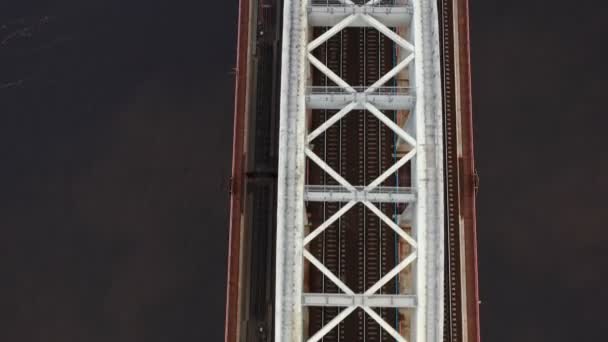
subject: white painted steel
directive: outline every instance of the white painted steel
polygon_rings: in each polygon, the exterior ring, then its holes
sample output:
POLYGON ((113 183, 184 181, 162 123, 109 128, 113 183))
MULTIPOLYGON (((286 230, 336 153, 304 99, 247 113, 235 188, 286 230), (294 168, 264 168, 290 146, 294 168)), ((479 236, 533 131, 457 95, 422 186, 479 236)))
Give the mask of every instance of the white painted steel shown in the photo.
POLYGON ((368 15, 364 16, 361 17, 379 31, 400 46, 405 49, 409 51, 414 51, 414 46, 389 28, 373 17, 368 15))
POLYGON ((326 131, 327 129, 335 124, 355 108, 357 104, 354 102, 349 104, 334 115, 328 120, 308 135, 307 139, 308 143, 309 143, 317 137, 326 131))
POLYGON ((312 241, 312 240, 318 236, 328 228, 349 210, 358 203, 355 201, 350 201, 321 225, 317 228, 305 238, 303 244, 306 245, 312 241))
MULTIPOLYGON (((330 27, 338 24, 341 20, 347 16, 361 13, 371 15, 388 26, 393 27, 400 26, 411 21, 411 11, 409 7, 397 7, 387 8, 371 6, 352 6, 348 7, 342 6, 329 6, 320 8, 320 6, 309 7, 309 21, 311 26, 330 27)), ((350 25, 352 27, 372 27, 369 23, 359 17, 354 20, 350 25)))
POLYGON ((410 203, 415 201, 415 195, 410 188, 392 188, 399 191, 385 191, 374 189, 374 191, 366 191, 363 186, 355 187, 357 191, 351 191, 339 186, 324 186, 306 185, 304 195, 305 201, 312 202, 348 202, 352 201, 359 202, 390 203, 410 203))
POLYGON ((386 224, 392 229, 414 248, 417 248, 417 242, 412 236, 408 234, 402 229, 371 202, 367 201, 363 201, 364 205, 367 207, 375 214, 386 224))
POLYGON ((417 149, 413 149, 404 156, 396 163, 388 169, 375 180, 368 185, 365 189, 367 192, 372 190, 381 184, 387 179, 391 176, 408 162, 417 154, 417 149))
POLYGON ((334 82, 339 86, 343 88, 349 92, 354 93, 355 89, 351 87, 348 83, 343 80, 336 74, 328 68, 320 61, 310 53, 307 54, 308 58, 311 64, 317 68, 330 79, 334 82))
POLYGON ((275 341, 301 341, 303 334, 302 296, 303 270, 304 207, 303 192, 305 176, 305 156, 304 152, 306 131, 305 85, 306 79, 306 49, 308 30, 306 10, 306 1, 296 0, 284 0, 281 78, 281 89, 278 168, 276 260, 275 309, 275 341))
POLYGON ((411 135, 406 132, 385 115, 381 112, 372 104, 366 102, 365 108, 382 122, 391 129, 391 130, 412 147, 416 146, 416 141, 411 135))
POLYGON ((374 285, 368 289, 365 293, 366 295, 370 295, 374 294, 390 281, 397 275, 414 261, 417 256, 415 251, 407 257, 402 261, 393 269, 384 276, 374 285))
POLYGON ((305 150, 306 155, 327 173, 333 178, 341 184, 348 190, 354 192, 356 191, 356 188, 351 185, 347 180, 343 178, 340 174, 335 171, 320 158, 311 150, 307 147, 305 150))
POLYGON ((400 72, 404 69, 412 62, 414 58, 414 54, 411 54, 407 57, 391 70, 371 86, 364 92, 369 93, 376 91, 380 87, 381 87, 393 78, 400 72))
POLYGON ((352 312, 358 308, 357 306, 352 306, 345 309, 316 333, 306 341, 309 342, 316 342, 320 340, 341 322, 349 316, 352 312))
POLYGON ((328 269, 317 259, 309 252, 306 250, 304 250, 304 257, 308 260, 324 274, 328 278, 345 293, 349 295, 354 295, 354 292, 335 275, 328 269))
POLYGON ((412 0, 409 6, 399 5, 394 7, 394 15, 375 15, 376 6, 391 14, 391 9, 377 0, 371 0, 361 7, 348 0, 339 0, 345 11, 324 11, 309 0, 284 0, 284 10, 278 191, 275 334, 276 342, 301 342, 304 336, 302 307, 307 306, 340 306, 346 308, 307 341, 319 341, 357 308, 361 308, 397 341, 408 341, 370 307, 409 307, 414 311, 413 334, 407 338, 416 342, 439 342, 443 340, 443 167, 441 99, 437 8, 434 0, 412 0), (411 253, 363 294, 356 294, 340 279, 304 248, 353 207, 361 202, 411 246, 411 253), (315 154, 308 144, 355 109, 366 109, 412 148, 378 178, 367 185, 353 185, 315 154), (345 28, 354 26, 369 26, 375 28, 402 48, 398 56, 407 56, 369 88, 359 92, 359 85, 350 85, 312 55, 312 51, 345 28), (415 193, 405 211, 396 215, 397 224, 371 202, 380 198, 390 199, 401 194, 380 185, 406 164, 412 162, 412 183, 415 193), (348 203, 304 238, 304 201, 309 200, 333 201, 337 198, 348 203), (345 294, 303 294, 303 262, 305 258, 341 289, 345 294), (400 294, 390 298, 377 292, 408 266, 413 266, 415 284, 414 295, 406 297, 400 294), (304 185, 306 156, 342 186, 341 191, 327 191, 304 185), (309 75, 307 61, 334 82, 343 92, 307 93, 305 86, 309 75), (309 135, 306 131, 306 111, 312 109, 337 109, 341 110, 309 135), (382 91, 382 86, 407 68, 413 90, 407 94, 382 91), (380 111, 412 109, 404 129, 380 111), (330 22, 332 27, 309 43, 308 15, 312 25, 330 22), (404 14, 396 10, 408 7, 410 15, 398 30, 393 31, 395 16, 404 14), (412 233, 408 234, 401 228, 401 224, 411 225, 412 233))
POLYGON ((369 103, 382 110, 408 110, 413 108, 415 103, 415 99, 413 95, 409 94, 395 94, 391 95, 372 93, 346 93, 326 93, 322 94, 318 93, 308 94, 306 102, 309 109, 331 109, 338 110, 354 102, 354 109, 360 110, 365 109, 365 103, 369 103))
POLYGON ((309 293, 303 295, 303 306, 346 307, 356 306, 363 307, 395 308, 415 308, 415 296, 411 295, 373 295, 357 294, 353 295, 329 293, 309 293))
POLYGON ((415 59, 414 80, 417 97, 415 112, 416 137, 420 147, 414 164, 415 174, 413 179, 418 195, 415 209, 413 225, 416 229, 419 255, 416 270, 416 291, 418 295, 418 305, 425 309, 416 315, 415 334, 416 341, 443 341, 444 257, 444 246, 443 147, 443 126, 442 111, 439 32, 437 2, 430 0, 412 0, 414 12, 412 27, 415 47, 417 46, 415 59))
POLYGON ((368 307, 363 307, 364 311, 371 317, 386 331, 394 338, 398 341, 401 342, 406 342, 408 341, 395 330, 385 321, 372 309, 368 307))
MULTIPOLYGON (((394 1, 389 5, 376 4, 374 1, 364 5, 341 4, 329 1, 324 1, 316 0, 309 4, 308 8, 310 25, 321 27, 331 27, 337 25, 341 20, 350 15, 363 14, 369 15, 377 19, 381 22, 390 27, 396 27, 409 25, 412 15, 412 9, 407 0, 394 1)), ((352 27, 370 27, 371 25, 366 21, 359 17, 354 20, 350 25, 352 27)))
POLYGON ((356 14, 355 15, 351 15, 347 17, 331 28, 322 34, 310 43, 308 45, 308 51, 310 52, 312 51, 321 45, 335 35, 345 28, 349 26, 354 20, 360 17, 360 15, 356 14))

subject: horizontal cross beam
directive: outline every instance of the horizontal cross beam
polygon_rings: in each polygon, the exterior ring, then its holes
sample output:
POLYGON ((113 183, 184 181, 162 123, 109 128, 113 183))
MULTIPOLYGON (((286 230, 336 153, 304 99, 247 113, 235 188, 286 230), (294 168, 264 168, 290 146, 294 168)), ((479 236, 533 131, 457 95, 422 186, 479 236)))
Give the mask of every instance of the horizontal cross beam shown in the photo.
POLYGON ((374 307, 397 308, 414 308, 416 305, 416 297, 413 295, 371 295, 357 294, 353 295, 343 294, 319 293, 307 293, 303 295, 303 306, 328 307, 340 307, 361 306, 374 307))
POLYGON ((355 187, 357 191, 348 191, 341 186, 325 186, 307 185, 305 187, 304 200, 311 202, 346 202, 355 201, 360 202, 367 201, 375 203, 410 203, 414 202, 416 198, 411 188, 379 187, 375 188, 374 191, 365 191, 363 186, 355 187))

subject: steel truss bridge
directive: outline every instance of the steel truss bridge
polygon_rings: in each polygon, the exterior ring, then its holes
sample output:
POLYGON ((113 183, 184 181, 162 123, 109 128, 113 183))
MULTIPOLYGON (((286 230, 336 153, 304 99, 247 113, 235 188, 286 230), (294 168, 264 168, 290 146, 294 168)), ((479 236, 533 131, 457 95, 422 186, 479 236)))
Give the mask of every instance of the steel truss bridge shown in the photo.
MULTIPOLYGON (((327 1, 313 0, 286 0, 284 4, 277 210, 275 341, 320 341, 356 310, 361 310, 396 341, 441 341, 443 333, 444 265, 443 127, 442 118, 440 53, 437 5, 427 0, 393 1, 370 0, 364 3, 356 3, 350 0, 327 1), (359 203, 364 207, 360 220, 367 220, 372 214, 380 222, 379 227, 392 230, 408 247, 399 249, 403 254, 397 253, 399 260, 369 286, 364 278, 362 287, 353 281, 349 284, 308 249, 311 243, 339 221, 359 203), (355 115, 370 116, 389 129, 393 138, 389 137, 395 160, 372 178, 366 177, 368 162, 349 163, 349 170, 336 169, 317 153, 312 145, 323 133, 327 144, 329 131, 347 117, 355 115), (375 47, 387 37, 393 46, 394 66, 382 74, 372 75, 364 68, 371 50, 365 48, 348 63, 363 65, 363 76, 355 85, 341 77, 339 68, 331 68, 329 57, 322 61, 314 53, 328 44, 330 40, 352 27, 377 30, 375 47), (307 317, 305 307, 337 306, 342 309, 315 333, 305 328, 307 317), (306 283, 306 263, 320 271, 339 291, 314 293, 308 292, 306 283), (326 203, 340 201, 340 208, 319 222, 308 222, 310 204, 316 202, 326 203), (409 267, 412 277, 410 288, 402 287, 387 295, 381 290, 409 267), (398 322, 387 322, 381 310, 396 308, 410 319, 408 331, 400 331, 398 322), (400 189, 400 184, 381 186, 391 178, 398 177, 400 168, 410 168, 411 185, 409 189, 400 189), (309 184, 312 165, 321 169, 326 183, 329 177, 336 188, 330 188, 323 184, 309 184), (310 127, 314 111, 336 111, 317 127, 310 127), (314 72, 320 72, 327 86, 315 85, 314 72), (359 179, 347 179, 344 174, 354 170, 364 176, 359 179), (400 206, 386 206, 381 204, 394 202, 407 204, 400 206), (316 31, 315 27, 324 27, 323 33, 316 31)), ((367 142, 368 132, 362 132, 361 138, 342 143, 363 144, 358 150, 363 160, 379 160, 381 156, 376 142, 367 142)), ((378 267, 364 262, 360 277, 369 269, 378 267)), ((364 341, 367 333, 377 334, 377 328, 361 332, 364 341)), ((374 129, 388 134, 376 123, 374 129)), ((351 227, 344 234, 358 233, 351 227)), ((365 235, 365 222, 360 223, 365 235)), ((350 126, 342 129, 359 129, 350 126)), ((347 238, 344 244, 354 241, 347 238)))
POLYGON ((334 342, 414 341, 419 342, 479 342, 475 208, 476 182, 473 159, 468 53, 467 0, 241 0, 235 127, 226 336, 226 342, 334 342))

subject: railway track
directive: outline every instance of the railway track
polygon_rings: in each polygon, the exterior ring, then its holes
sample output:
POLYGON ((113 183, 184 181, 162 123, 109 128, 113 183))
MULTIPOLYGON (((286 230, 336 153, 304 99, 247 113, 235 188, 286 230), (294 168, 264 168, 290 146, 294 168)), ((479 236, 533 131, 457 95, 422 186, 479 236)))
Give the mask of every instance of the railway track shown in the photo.
MULTIPOLYGON (((323 233, 317 240, 312 243, 311 250, 316 257, 330 270, 335 274, 343 275, 345 261, 345 244, 341 221, 338 221, 323 233)), ((324 135, 318 138, 314 145, 315 153, 328 162, 329 166, 336 170, 340 170, 342 162, 341 158, 342 154, 341 136, 342 124, 329 128, 324 135)), ((330 69, 338 74, 342 74, 342 54, 343 38, 341 33, 330 40, 324 47, 319 49, 317 55, 330 69)), ((310 328, 311 332, 317 331, 325 324, 336 316, 339 312, 337 308, 311 308, 310 315, 310 328)), ((311 210, 313 226, 320 224, 340 209, 340 203, 332 202, 313 204, 311 210)), ((338 293, 338 287, 332 282, 327 280, 320 271, 313 269, 310 274, 312 292, 338 293)), ((318 171, 310 173, 310 184, 339 185, 336 181, 325 173, 318 171)), ((319 126, 337 111, 318 110, 313 113, 313 126, 319 126)), ((330 81, 320 73, 314 73, 312 82, 316 85, 328 86, 330 81)), ((338 341, 340 334, 344 329, 344 325, 331 332, 324 338, 328 341, 338 341)), ((321 34, 321 30, 317 29, 317 34, 321 34)))
MULTIPOLYGON (((363 292, 377 282, 385 272, 395 266, 396 237, 394 233, 374 214, 361 205, 357 205, 320 236, 311 246, 311 252, 332 272, 340 276, 350 288, 357 292, 363 292)), ((394 133, 366 111, 353 111, 314 142, 313 150, 334 169, 339 171, 351 184, 369 184, 394 162, 394 133)), ((393 66, 393 44, 376 30, 367 28, 350 28, 344 30, 315 52, 316 57, 322 61, 334 72, 353 85, 371 85, 393 66), (361 63, 359 56, 365 56, 361 63)), ((324 337, 323 341, 390 341, 394 340, 372 319, 361 311, 356 311, 335 329, 324 337)), ((313 334, 338 314, 339 310, 335 308, 311 308, 309 319, 309 333, 313 334)), ((339 210, 342 204, 338 203, 309 204, 311 225, 315 227, 339 210)), ((310 269, 310 292, 336 293, 340 291, 316 269, 310 269)), ((320 170, 311 168, 309 184, 338 185, 335 181, 320 170)), ((337 111, 315 110, 312 116, 312 126, 317 127, 337 111)), ((313 71, 313 85, 320 86, 332 85, 322 73, 313 71)), ((397 312, 392 309, 385 309, 379 313, 387 322, 397 322, 397 312)), ((385 293, 396 293, 396 283, 390 283, 381 290, 385 293)), ((382 205, 381 209, 388 215, 393 215, 393 205, 382 205)), ((385 183, 394 186, 397 180, 391 179, 385 183)), ((324 30, 316 30, 315 35, 320 35, 324 30)))
MULTIPOLYGON (((277 97, 276 75, 279 55, 276 50, 280 43, 272 38, 274 34, 280 36, 280 32, 267 29, 281 27, 282 0, 261 0, 253 2, 258 5, 258 37, 256 98, 267 99, 256 102, 256 118, 255 143, 249 146, 249 154, 254 156, 255 164, 247 166, 245 182, 252 193, 254 214, 250 219, 256 235, 251 237, 252 246, 268 245, 272 251, 273 223, 275 153, 266 149, 276 141, 269 132, 277 133, 276 113, 271 113, 268 108, 278 109, 278 99, 270 100, 269 91, 277 97)), ((453 0, 437 0, 439 13, 445 148, 445 249, 445 342, 463 341, 462 293, 464 286, 461 279, 460 230, 459 215, 461 211, 459 193, 462 171, 457 152, 458 146, 456 106, 456 84, 453 0)), ((395 265, 398 258, 399 245, 394 233, 362 205, 357 205, 310 244, 310 251, 330 270, 356 292, 363 292, 395 265)), ((355 110, 315 140, 313 147, 314 152, 353 184, 367 184, 395 162, 394 133, 368 113, 355 110)), ((357 86, 370 85, 395 64, 394 44, 374 29, 364 28, 347 28, 313 52, 317 58, 350 84, 357 86)), ((252 274, 249 283, 249 312, 245 314, 250 322, 244 333, 248 341, 271 341, 272 317, 274 297, 273 276, 274 254, 267 254, 263 251, 250 257, 252 274)), ((390 341, 394 340, 368 316, 358 309, 324 337, 322 341, 390 341)), ((340 309, 329 307, 310 307, 308 320, 310 336, 339 314, 340 309)), ((338 211, 344 203, 308 203, 309 224, 316 227, 338 211)), ((336 293, 341 291, 312 266, 308 272, 307 292, 336 293)), ((308 184, 339 185, 336 181, 319 169, 310 169, 308 184)), ((409 165, 405 165, 398 174, 384 182, 385 186, 410 186, 409 165)), ((400 312, 394 309, 382 309, 377 312, 396 329, 403 318, 400 312)), ((312 127, 318 126, 337 112, 332 110, 315 110, 312 114, 312 127)), ((404 210, 405 205, 380 204, 379 208, 389 217, 404 210)), ((334 85, 321 73, 313 70, 313 86, 330 86, 334 85)), ((400 285, 398 279, 382 287, 381 293, 397 293, 400 285)), ((396 120, 397 112, 384 111, 386 115, 396 120)), ((314 36, 321 35, 325 29, 315 28, 314 36)), ((327 4, 338 4, 337 0, 327 0, 327 4)), ((229 311, 229 317, 235 316, 235 311, 229 311)), ((382 0, 383 5, 394 0, 382 0)), ((358 4, 364 0, 353 0, 358 4)), ((231 317, 230 322, 239 321, 231 317)))
MULTIPOLYGON (((311 246, 311 252, 356 292, 363 292, 381 278, 384 273, 394 267, 398 258, 398 240, 393 232, 363 206, 358 204, 327 230, 311 246)), ((462 334, 459 232, 458 168, 454 82, 454 50, 452 0, 438 0, 440 19, 440 41, 442 53, 443 101, 445 147, 446 223, 445 325, 444 342, 462 342, 462 334)), ((394 133, 369 113, 362 111, 353 111, 315 141, 314 151, 334 169, 339 171, 351 184, 367 184, 372 181, 395 162, 394 133)), ((395 64, 394 43, 372 28, 347 28, 316 51, 315 55, 331 69, 350 84, 360 86, 370 85, 395 64)), ((395 341, 371 318, 358 309, 335 329, 324 337, 322 341, 395 341)), ((309 331, 311 335, 340 313, 337 308, 310 308, 309 331)), ((317 226, 340 209, 342 203, 309 204, 312 226, 317 226)), ((311 269, 310 292, 338 293, 339 289, 318 271, 311 269)), ((410 186, 409 164, 398 175, 390 178, 382 185, 391 186, 410 186)), ((320 170, 314 169, 310 174, 309 184, 337 185, 337 182, 320 170)), ((379 314, 397 329, 401 318, 397 309, 381 309, 379 314)), ((312 116, 312 126, 317 127, 337 111, 315 110, 312 116)), ((333 85, 322 73, 313 70, 313 86, 329 86, 333 85)), ((381 293, 398 293, 399 284, 397 279, 382 287, 381 293)), ((390 217, 398 211, 396 206, 382 203, 379 208, 390 217)), ((386 115, 395 119, 396 112, 385 111, 386 115)), ((323 34, 323 29, 315 29, 315 36, 323 34)))
POLYGON ((445 299, 444 322, 444 342, 459 342, 463 340, 462 311, 462 305, 461 296, 462 286, 460 278, 461 268, 459 217, 460 211, 459 191, 460 175, 458 156, 457 125, 456 107, 454 55, 453 1, 447 0, 438 0, 440 33, 442 76, 442 89, 444 124, 445 196, 446 227, 445 256, 445 282, 444 287, 445 299))

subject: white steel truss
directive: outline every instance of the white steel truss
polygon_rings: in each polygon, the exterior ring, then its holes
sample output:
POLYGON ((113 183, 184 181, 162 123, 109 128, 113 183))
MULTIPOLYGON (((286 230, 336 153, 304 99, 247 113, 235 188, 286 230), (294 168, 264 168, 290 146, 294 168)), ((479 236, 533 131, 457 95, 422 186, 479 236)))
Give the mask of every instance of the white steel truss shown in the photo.
POLYGON ((359 6, 350 0, 285 0, 282 57, 281 112, 280 116, 277 222, 275 342, 318 341, 358 308, 363 310, 397 341, 438 342, 443 340, 443 183, 442 128, 437 7, 435 0, 371 0, 359 6), (410 246, 410 253, 363 293, 356 293, 309 251, 305 247, 358 203, 362 204, 378 217, 410 246), (391 130, 405 148, 395 163, 367 185, 351 184, 310 148, 314 140, 354 110, 366 110, 391 130), (399 49, 400 59, 392 69, 370 86, 350 85, 311 53, 346 27, 373 27, 394 42, 399 49), (303 308, 310 306, 332 306, 344 308, 339 314, 312 336, 305 335, 303 308), (343 202, 342 208, 306 235, 305 205, 306 201, 343 202), (341 290, 343 294, 304 293, 304 267, 305 259, 341 290), (412 333, 405 337, 371 308, 408 308, 414 311, 412 333), (412 267, 414 274, 414 294, 379 295, 380 289, 408 267, 412 267), (305 185, 307 159, 318 166, 340 185, 336 186, 305 185), (412 189, 381 186, 387 179, 407 163, 412 164, 412 189), (311 132, 306 132, 307 113, 312 109, 340 109, 337 113, 311 132), (335 83, 336 87, 308 87, 308 70, 312 67, 317 69, 335 83), (406 202, 411 204, 393 220, 374 204, 381 202, 406 202), (384 114, 381 110, 409 110, 411 114, 403 128, 384 114), (385 87, 390 80, 407 70, 411 88, 385 87), (329 26, 325 32, 309 42, 311 26, 329 26), (406 232, 401 225, 405 221, 411 226, 411 233, 406 232))

